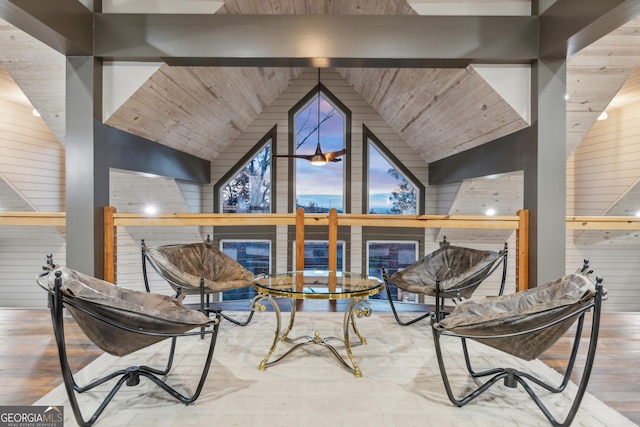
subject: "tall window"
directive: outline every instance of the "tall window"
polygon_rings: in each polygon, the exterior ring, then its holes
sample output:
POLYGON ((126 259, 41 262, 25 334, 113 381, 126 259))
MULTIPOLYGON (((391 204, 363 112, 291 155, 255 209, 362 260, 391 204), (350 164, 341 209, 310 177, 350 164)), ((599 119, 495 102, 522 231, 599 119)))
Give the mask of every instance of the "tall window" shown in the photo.
MULTIPOLYGON (((329 264, 328 259, 329 246, 327 241, 311 241, 305 240, 304 245, 304 270, 327 270, 329 264)), ((343 271, 344 248, 345 246, 343 241, 337 241, 337 271, 343 271)), ((294 257, 293 261, 295 266, 295 241, 293 244, 293 251, 294 257)))
MULTIPOLYGON (((346 114, 321 91, 310 98, 293 116, 294 124, 294 150, 296 155, 307 155, 315 153, 319 141, 323 153, 342 150, 345 146, 346 124, 346 114)), ((303 207, 307 213, 322 212, 328 212, 332 207, 341 213, 345 211, 345 161, 330 162, 322 166, 314 166, 308 160, 295 159, 295 203, 294 210, 299 207, 303 207)))
MULTIPOLYGON (((417 260, 418 252, 418 242, 404 241, 369 241, 367 244, 367 274, 371 276, 382 278, 382 267, 390 275, 412 264, 417 260)), ((390 289, 393 300, 409 302, 416 302, 416 295, 404 291, 393 286, 390 289)), ((387 299, 386 292, 382 292, 372 297, 378 299, 387 299)))
MULTIPOLYGON (((271 241, 265 240, 220 240, 220 250, 252 273, 257 274, 268 273, 270 268, 271 241)), ((222 300, 250 299, 257 293, 250 287, 225 291, 222 293, 222 300)))
POLYGON ((365 178, 365 186, 363 186, 363 198, 364 212, 372 214, 423 215, 425 207, 425 186, 394 155, 367 127, 363 124, 363 167, 365 178))
POLYGON ((393 166, 390 162, 373 143, 369 139, 368 150, 368 213, 373 214, 382 214, 415 215, 417 211, 417 195, 416 188, 403 173, 393 166))
POLYGON ((223 182, 220 191, 219 199, 221 204, 220 212, 227 213, 250 213, 254 212, 263 213, 268 213, 271 209, 271 138, 263 144, 257 153, 249 158, 244 160, 236 170, 241 169, 235 175, 223 182))

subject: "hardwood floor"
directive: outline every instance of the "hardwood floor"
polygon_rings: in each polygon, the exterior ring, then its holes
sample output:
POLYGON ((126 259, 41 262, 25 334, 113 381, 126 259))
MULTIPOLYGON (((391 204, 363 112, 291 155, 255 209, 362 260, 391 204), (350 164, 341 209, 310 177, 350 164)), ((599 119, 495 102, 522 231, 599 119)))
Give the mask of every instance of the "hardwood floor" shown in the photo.
MULTIPOLYGON (((59 362, 48 309, 0 309, 0 399, 0 405, 30 405, 61 383, 59 362)), ((603 313, 598 344, 598 349, 589 385, 588 392, 592 394, 640 426, 640 371, 638 367, 640 351, 640 313, 603 313)), ((103 352, 92 344, 69 317, 66 323, 67 347, 73 371, 80 370, 103 352)), ((561 373, 568 354, 572 336, 570 331, 539 358, 547 364, 561 373)), ((341 306, 310 304, 305 302, 303 310, 340 310, 341 306)), ((375 303, 374 310, 378 312, 388 311, 388 305, 380 301, 375 303)), ((584 368, 584 359, 578 359, 576 369, 580 371, 584 368)), ((411 311, 422 307, 405 306, 404 310, 411 311)), ((585 338, 584 345, 589 343, 585 338)))

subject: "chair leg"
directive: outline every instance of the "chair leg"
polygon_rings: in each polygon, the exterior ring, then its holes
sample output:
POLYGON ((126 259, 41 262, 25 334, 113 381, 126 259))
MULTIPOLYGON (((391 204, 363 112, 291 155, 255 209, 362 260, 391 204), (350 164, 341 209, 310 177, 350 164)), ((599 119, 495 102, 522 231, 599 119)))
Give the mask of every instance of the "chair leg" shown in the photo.
POLYGON ((210 368, 218 334, 221 316, 219 312, 215 314, 217 321, 212 331, 207 332, 211 337, 207 358, 198 385, 192 396, 185 396, 159 378, 168 374, 173 363, 177 337, 173 336, 167 366, 162 370, 157 369, 146 366, 133 366, 115 371, 100 378, 84 386, 79 386, 76 382, 68 361, 65 342, 63 304, 63 299, 59 288, 57 285, 55 291, 49 294, 49 303, 54 331, 65 388, 76 420, 80 426, 85 427, 93 425, 123 385, 132 386, 138 385, 140 376, 147 378, 159 386, 181 402, 187 404, 194 402, 199 396, 203 387, 210 368), (83 393, 117 377, 119 378, 111 390, 90 417, 85 420, 75 393, 83 393))
MULTIPOLYGON (((204 314, 208 316, 212 312, 216 312, 222 309, 214 309, 216 310, 210 308, 210 294, 208 293, 205 294, 205 282, 204 277, 201 277, 200 282, 199 288, 200 300, 200 311, 204 314)), ((239 326, 245 326, 249 324, 252 319, 254 312, 251 310, 249 314, 245 320, 238 320, 229 316, 228 316, 221 312, 221 316, 225 319, 239 326)))
POLYGON ((431 316, 432 312, 427 312, 417 317, 410 320, 406 321, 401 320, 399 316, 392 297, 390 288, 391 284, 385 279, 385 288, 388 298, 389 303, 393 314, 398 324, 402 326, 408 326, 426 318, 431 316))
MULTIPOLYGON (((214 326, 205 363, 196 389, 191 396, 186 396, 182 394, 155 375, 157 371, 142 365, 139 370, 139 375, 143 376, 149 379, 166 391, 179 401, 185 404, 193 403, 200 395, 208 374, 212 361, 213 354, 215 349, 221 317, 219 310, 216 314, 216 319, 218 320, 214 326)), ((174 347, 172 343, 172 350, 173 352, 174 347)), ((172 360, 173 353, 172 353, 171 358, 172 360)))
POLYGON ((545 382, 529 373, 509 368, 495 368, 480 372, 476 372, 472 369, 465 337, 460 337, 467 369, 471 376, 475 378, 492 375, 487 381, 465 396, 461 398, 456 397, 453 392, 448 378, 440 341, 442 333, 435 328, 432 329, 437 359, 445 390, 451 402, 459 407, 465 405, 480 395, 499 380, 504 379, 505 386, 515 388, 520 384, 543 413, 553 427, 567 427, 573 422, 587 387, 595 356, 600 321, 602 296, 600 287, 596 294, 593 310, 589 347, 587 352, 584 370, 571 406, 568 411, 564 421, 558 421, 551 413, 528 383, 533 383, 553 393, 559 393, 564 391, 571 375, 576 360, 583 327, 585 311, 579 316, 573 345, 564 376, 559 386, 553 386, 545 382))
MULTIPOLYGON (((448 377, 440 343, 441 334, 435 331, 435 328, 433 331, 434 344, 436 352, 436 355, 445 390, 451 402, 457 406, 460 407, 465 405, 477 397, 499 380, 507 376, 506 370, 500 368, 489 371, 485 371, 488 375, 495 374, 495 375, 472 392, 461 398, 457 398, 454 394, 451 386, 448 377)), ((466 343, 463 347, 466 348, 466 343)))
POLYGON ((249 324, 252 319, 255 312, 254 311, 250 311, 248 316, 243 320, 238 320, 234 318, 228 316, 221 312, 221 316, 225 319, 239 326, 245 326, 249 324))

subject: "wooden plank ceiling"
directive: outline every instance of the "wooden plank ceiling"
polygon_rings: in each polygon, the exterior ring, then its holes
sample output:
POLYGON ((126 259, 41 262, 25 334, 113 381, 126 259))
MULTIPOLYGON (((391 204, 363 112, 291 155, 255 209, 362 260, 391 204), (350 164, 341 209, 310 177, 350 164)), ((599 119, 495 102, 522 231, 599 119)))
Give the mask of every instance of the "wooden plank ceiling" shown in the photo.
MULTIPOLYGON (((215 159, 300 73, 300 69, 278 68, 170 67, 164 64, 107 120, 107 124, 209 160, 215 159)), ((426 162, 431 162, 482 144, 526 127, 526 123, 471 66, 464 69, 381 69, 341 68, 337 70, 345 79, 416 152, 426 162)), ((567 157, 573 152, 603 110, 607 107, 640 62, 640 19, 629 23, 568 59, 567 70, 567 157)), ((0 22, 0 60, 60 141, 64 145, 64 57, 5 22, 0 22)), ((398 0, 382 1, 226 0, 217 14, 416 14, 410 3, 460 3, 455 0, 398 0)), ((489 188, 505 188, 498 198, 505 211, 497 214, 511 214, 522 207, 521 176, 511 174, 482 184, 483 178, 461 185, 449 213, 482 214, 483 192, 477 191, 479 185, 489 188)), ((503 3, 530 3, 526 0, 490 0, 491 5, 503 3)), ((635 94, 638 82, 627 82, 630 91, 635 94)), ((626 195, 620 195, 621 203, 630 203, 626 195)), ((630 192, 628 197, 637 197, 637 192, 630 192)))

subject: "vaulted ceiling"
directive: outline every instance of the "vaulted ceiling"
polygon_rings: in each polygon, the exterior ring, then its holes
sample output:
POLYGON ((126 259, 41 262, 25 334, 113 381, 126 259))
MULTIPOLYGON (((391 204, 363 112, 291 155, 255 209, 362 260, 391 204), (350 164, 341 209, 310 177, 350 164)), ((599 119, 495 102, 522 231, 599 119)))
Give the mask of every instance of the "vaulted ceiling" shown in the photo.
MULTIPOLYGON (((118 128, 208 160, 213 160, 231 144, 238 135, 300 75, 301 68, 223 67, 188 67, 163 64, 104 123, 118 128)), ((338 72, 416 152, 427 163, 464 151, 526 127, 527 123, 473 66, 461 68, 336 68, 338 72)), ((640 63, 640 20, 630 22, 569 58, 567 65, 567 157, 571 154, 640 63)), ((2 97, 19 96, 22 91, 63 145, 65 138, 65 61, 62 55, 7 23, 0 21, 0 62, 20 88, 19 92, 7 79, 0 79, 2 97)), ((357 1, 347 0, 321 1, 271 0, 225 0, 216 14, 265 14, 408 15, 429 8, 450 6, 469 7, 470 2, 423 0, 357 1)), ((480 214, 487 193, 504 208, 499 214, 511 215, 522 207, 522 174, 516 173, 490 179, 478 178, 460 185, 454 201, 449 208, 450 214, 480 214)), ((482 6, 530 4, 524 0, 491 0, 482 6)), ((628 99, 635 99, 638 81, 628 81, 628 99)), ((620 195, 621 202, 638 194, 620 195)))

